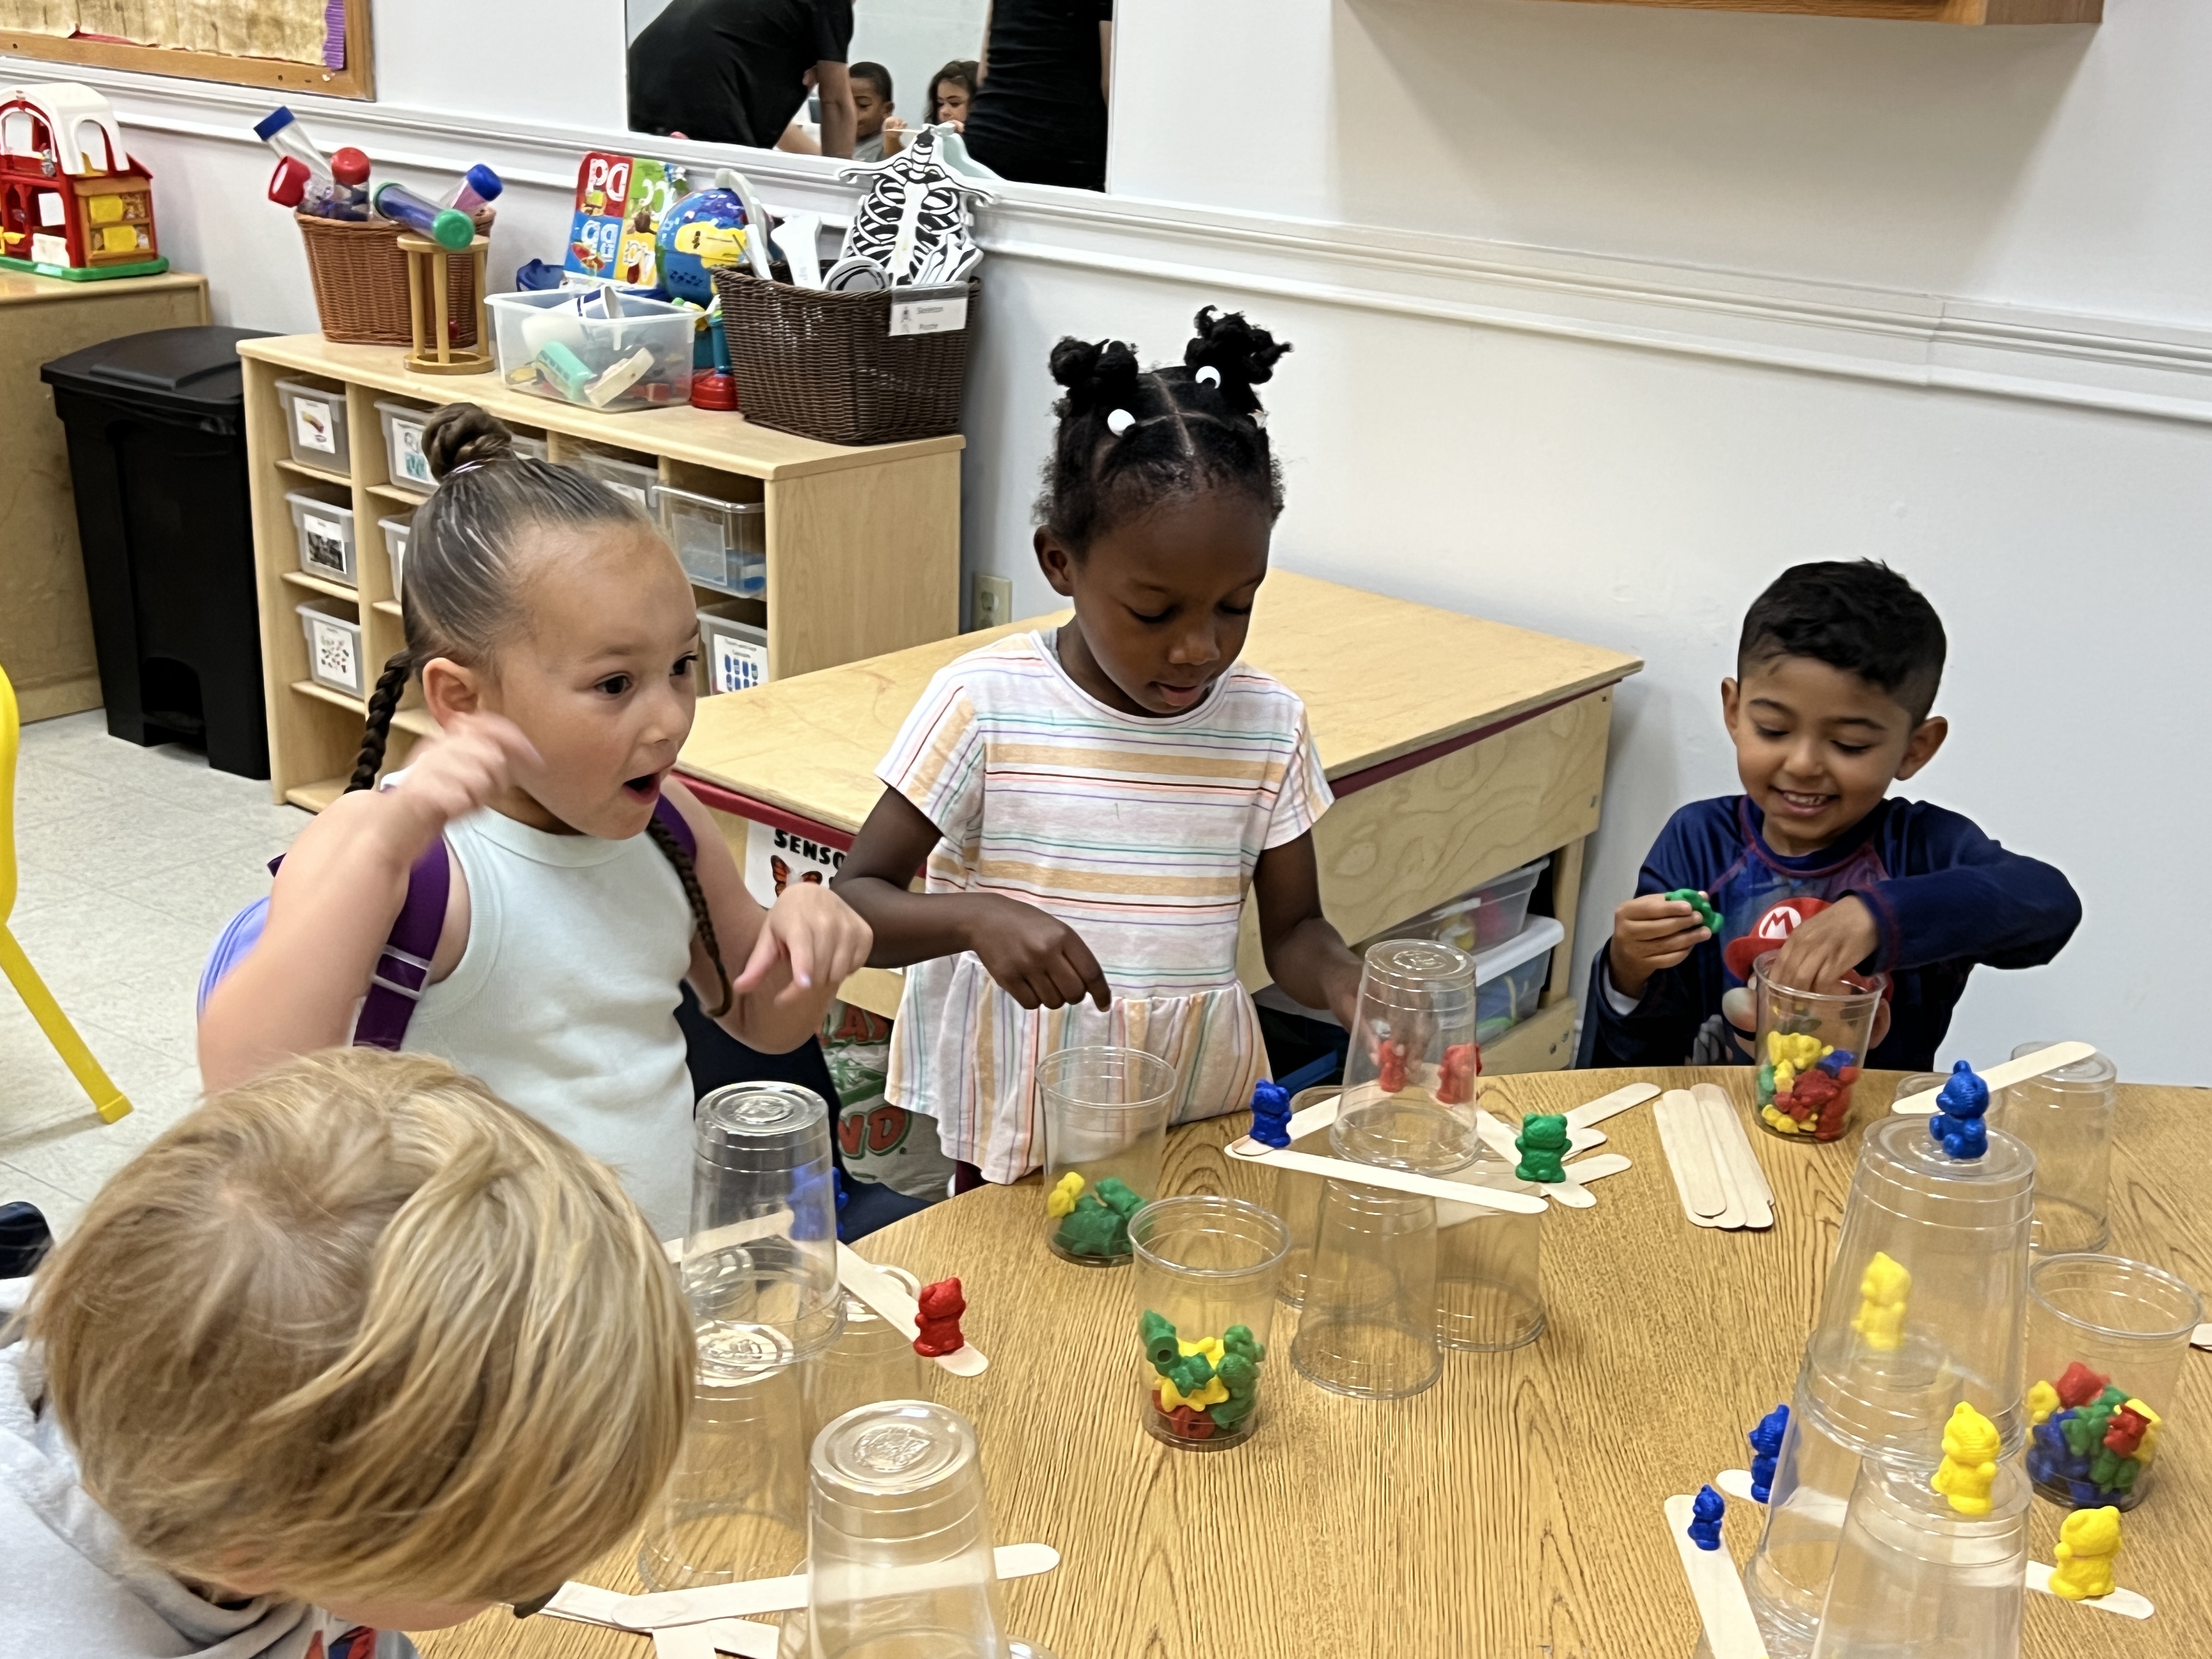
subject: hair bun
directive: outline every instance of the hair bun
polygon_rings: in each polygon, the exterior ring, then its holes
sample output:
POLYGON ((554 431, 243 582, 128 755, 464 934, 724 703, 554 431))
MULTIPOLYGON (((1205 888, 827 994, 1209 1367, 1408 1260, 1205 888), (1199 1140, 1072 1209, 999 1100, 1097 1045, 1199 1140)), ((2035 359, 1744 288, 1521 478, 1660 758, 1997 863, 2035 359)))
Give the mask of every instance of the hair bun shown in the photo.
POLYGON ((422 450, 434 477, 443 483, 458 467, 513 458, 514 453, 514 435, 501 420, 477 404, 464 402, 444 405, 434 411, 422 425, 422 450))
POLYGON ((1194 374, 1201 368, 1212 368, 1219 377, 1219 392, 1233 410, 1247 415, 1257 413, 1261 404, 1252 388, 1270 380, 1276 362, 1291 349, 1288 343, 1278 343, 1269 331, 1249 322, 1242 313, 1218 313, 1211 306, 1200 309, 1194 320, 1195 337, 1185 346, 1184 364, 1194 374))
POLYGON ((1062 338, 1051 352, 1050 367, 1054 380, 1067 391, 1060 410, 1064 416, 1079 416, 1103 408, 1128 408, 1136 401, 1140 370, 1134 349, 1129 343, 1116 340, 1085 342, 1070 337, 1062 338))

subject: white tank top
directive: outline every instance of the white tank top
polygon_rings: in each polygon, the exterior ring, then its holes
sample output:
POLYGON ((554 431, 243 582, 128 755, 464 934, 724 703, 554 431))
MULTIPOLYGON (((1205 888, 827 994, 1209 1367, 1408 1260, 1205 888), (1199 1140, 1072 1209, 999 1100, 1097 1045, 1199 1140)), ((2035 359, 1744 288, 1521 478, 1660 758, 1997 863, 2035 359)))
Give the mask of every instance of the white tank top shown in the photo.
POLYGON ((621 842, 544 832, 486 809, 447 825, 445 841, 465 876, 471 914, 465 951, 453 974, 425 990, 407 1030, 403 1048, 441 1056, 613 1168, 660 1238, 682 1237, 688 1223, 694 1097, 676 1011, 690 963, 693 916, 669 860, 645 833, 621 842))

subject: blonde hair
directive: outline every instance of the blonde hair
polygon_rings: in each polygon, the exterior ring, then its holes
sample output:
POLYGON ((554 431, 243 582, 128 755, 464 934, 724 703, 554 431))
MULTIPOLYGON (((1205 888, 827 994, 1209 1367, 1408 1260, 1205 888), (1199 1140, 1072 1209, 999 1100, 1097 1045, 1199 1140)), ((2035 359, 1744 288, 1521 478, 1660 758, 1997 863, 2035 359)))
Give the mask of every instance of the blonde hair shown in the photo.
POLYGON ((694 1354, 690 1321, 659 1245, 610 1170, 440 1060, 358 1048, 298 1059, 204 1103, 115 1176, 35 1279, 27 1334, 43 1348, 48 1397, 79 1456, 86 1486, 133 1544, 178 1574, 220 1584, 227 1570, 315 1599, 520 1601, 548 1593, 635 1527, 673 1467, 690 1404, 694 1354))

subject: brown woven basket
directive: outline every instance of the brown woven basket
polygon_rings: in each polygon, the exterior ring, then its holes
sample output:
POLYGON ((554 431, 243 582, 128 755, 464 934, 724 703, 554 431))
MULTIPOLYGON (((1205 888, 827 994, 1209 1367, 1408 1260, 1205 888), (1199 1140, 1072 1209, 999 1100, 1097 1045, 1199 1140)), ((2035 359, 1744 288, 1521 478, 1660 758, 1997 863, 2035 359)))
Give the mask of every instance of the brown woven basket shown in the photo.
MULTIPOLYGON (((323 335, 335 342, 404 346, 411 343, 406 260, 396 240, 404 228, 386 220, 345 221, 295 213, 305 245, 323 335)), ((459 321, 454 344, 473 345, 477 338, 470 258, 449 260, 449 316, 459 321)), ((493 216, 488 211, 475 216, 479 235, 488 232, 493 216)))
POLYGON ((914 296, 910 289, 840 294, 764 281, 726 268, 714 273, 741 409, 748 420, 827 442, 868 445, 940 436, 957 431, 981 283, 969 281, 968 327, 955 331, 896 337, 890 333, 892 304, 914 296))

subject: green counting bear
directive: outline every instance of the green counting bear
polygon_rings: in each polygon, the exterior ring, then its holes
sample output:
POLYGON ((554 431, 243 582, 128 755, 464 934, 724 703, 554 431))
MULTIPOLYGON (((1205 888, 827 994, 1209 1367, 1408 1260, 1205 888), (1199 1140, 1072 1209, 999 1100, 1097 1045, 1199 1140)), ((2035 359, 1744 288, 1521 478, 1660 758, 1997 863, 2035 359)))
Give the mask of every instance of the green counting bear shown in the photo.
POLYGON ((1148 1310, 1140 1316, 1139 1333, 1147 1361, 1160 1374, 1166 1375, 1168 1367, 1181 1355, 1175 1326, 1158 1312, 1148 1310))
POLYGON ((1525 1117, 1514 1145, 1522 1156, 1515 1170, 1519 1179, 1542 1183, 1559 1183, 1566 1180, 1562 1161, 1570 1144, 1566 1117, 1560 1114, 1534 1114, 1525 1117))
POLYGON ((1662 896, 1666 901, 1688 903, 1696 914, 1696 920, 1717 939, 1721 933, 1723 918, 1704 893, 1696 890, 1684 889, 1670 890, 1662 896))
POLYGON ((1076 1200, 1073 1209, 1061 1219, 1054 1235, 1055 1243, 1073 1255, 1105 1257, 1128 1254, 1127 1220, 1146 1201, 1118 1177, 1103 1177, 1076 1200))

